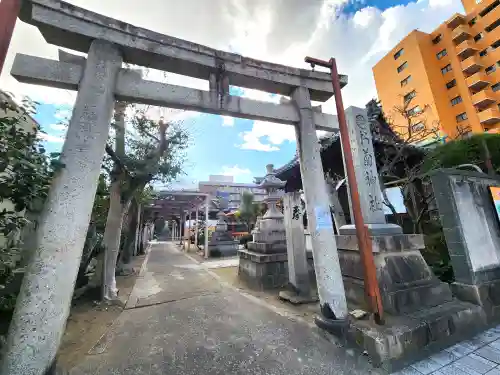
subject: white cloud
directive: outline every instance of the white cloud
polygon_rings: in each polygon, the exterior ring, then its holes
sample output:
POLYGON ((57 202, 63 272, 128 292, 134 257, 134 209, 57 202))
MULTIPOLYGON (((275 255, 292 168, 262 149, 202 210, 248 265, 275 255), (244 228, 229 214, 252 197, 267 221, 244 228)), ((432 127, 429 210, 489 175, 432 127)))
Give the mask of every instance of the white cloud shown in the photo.
POLYGON ((39 133, 39 137, 43 140, 50 143, 62 143, 64 142, 64 138, 60 136, 56 136, 49 134, 43 133, 39 133))
POLYGON ((66 131, 67 129, 67 125, 65 124, 59 123, 57 124, 51 124, 49 127, 54 130, 59 131, 66 131))
MULTIPOLYGON (((408 33, 414 29, 430 32, 456 12, 464 12, 459 0, 421 0, 404 5, 398 5, 382 11, 372 7, 364 7, 350 17, 339 13, 339 6, 348 0, 325 0, 303 1, 279 0, 214 0, 210 1, 188 0, 143 0, 141 4, 143 11, 137 13, 134 0, 69 0, 73 4, 143 27, 165 34, 224 50, 230 50, 249 57, 297 67, 309 68, 302 59, 307 55, 323 59, 336 58, 341 73, 349 75, 349 83, 342 91, 345 106, 364 106, 376 93, 371 68, 380 58, 408 33)), ((9 73, 15 53, 19 52, 42 57, 57 58, 57 47, 47 43, 36 28, 18 21, 0 83, 2 89, 31 96, 35 100, 46 102, 73 104, 75 92, 17 83, 9 73)), ((197 88, 208 89, 208 81, 149 70, 144 78, 197 88)), ((260 149, 264 151, 275 151, 279 145, 270 141, 278 125, 268 126, 272 134, 255 135, 247 134, 243 148, 260 149), (263 136, 270 136, 268 145, 262 140, 263 136)), ((243 95, 259 100, 279 101, 279 97, 253 90, 244 89, 243 95)), ((325 112, 336 113, 334 101, 330 100, 322 106, 325 112)), ((197 112, 183 112, 175 115, 182 119, 195 117, 197 112)), ((285 132, 294 132, 291 128, 285 132)))
POLYGON ((58 110, 57 110, 54 116, 57 119, 62 121, 67 120, 69 119, 73 111, 64 109, 60 109, 58 110))
POLYGON ((282 96, 277 94, 272 94, 258 90, 249 89, 243 88, 242 90, 243 92, 241 96, 247 98, 259 101, 278 103, 280 102, 282 96))
POLYGON ((253 125, 251 130, 243 132, 239 135, 243 138, 243 142, 239 147, 243 149, 262 151, 270 152, 279 150, 279 146, 285 141, 295 141, 295 130, 293 126, 273 123, 262 121, 254 121, 253 125))
POLYGON ((365 27, 369 27, 371 22, 373 21, 379 11, 376 8, 372 7, 366 7, 356 12, 354 16, 353 17, 353 22, 355 26, 365 27))
POLYGON ((220 174, 228 176, 233 176, 235 177, 245 175, 251 175, 251 171, 247 168, 241 168, 237 165, 233 165, 235 166, 223 166, 221 170, 220 174))
POLYGON ((234 118, 230 116, 221 116, 223 121, 222 122, 222 126, 225 127, 230 127, 234 126, 234 122, 235 122, 234 118))

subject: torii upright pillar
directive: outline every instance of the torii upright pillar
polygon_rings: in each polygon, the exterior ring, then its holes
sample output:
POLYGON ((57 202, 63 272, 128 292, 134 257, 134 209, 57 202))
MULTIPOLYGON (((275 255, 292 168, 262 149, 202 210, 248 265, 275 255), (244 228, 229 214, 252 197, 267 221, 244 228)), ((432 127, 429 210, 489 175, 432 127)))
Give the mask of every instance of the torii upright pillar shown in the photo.
POLYGON ((96 40, 91 44, 61 156, 64 167, 59 170, 52 183, 37 233, 38 246, 25 273, 8 334, 7 343, 0 374, 42 374, 53 365, 69 312, 77 274, 97 188, 105 146, 108 136, 114 103, 114 89, 117 75, 122 63, 122 57, 117 47, 109 42, 96 40))

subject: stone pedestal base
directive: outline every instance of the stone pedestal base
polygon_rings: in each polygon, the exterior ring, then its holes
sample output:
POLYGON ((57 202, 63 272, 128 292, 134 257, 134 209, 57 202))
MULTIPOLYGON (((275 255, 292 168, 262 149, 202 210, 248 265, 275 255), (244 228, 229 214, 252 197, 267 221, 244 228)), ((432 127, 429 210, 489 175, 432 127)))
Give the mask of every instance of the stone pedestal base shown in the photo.
MULTIPOLYGON (((249 250, 238 250, 239 260, 239 267, 238 274, 240 279, 250 288, 256 290, 266 290, 282 288, 288 285, 288 258, 286 252, 271 254, 264 254, 249 250)), ((312 252, 308 252, 308 268, 310 279, 315 280, 312 252)))
POLYGON ((372 319, 358 320, 352 320, 346 335, 347 341, 361 350, 366 351, 375 366, 382 366, 390 372, 396 371, 409 364, 423 359, 437 352, 462 340, 470 338, 486 328, 486 318, 481 307, 468 303, 455 300, 438 306, 399 316, 385 315, 385 325, 377 325, 372 319))
POLYGON ((466 284, 455 282, 450 286, 453 293, 458 299, 472 303, 481 307, 485 312, 487 317, 490 322, 496 322, 500 321, 500 280, 493 280, 488 282, 484 282, 480 284, 474 285, 466 284))
POLYGON ((281 241, 273 243, 261 243, 252 241, 247 244, 248 250, 263 254, 280 254, 288 252, 286 246, 286 241, 281 241))
MULTIPOLYGON (((442 282, 436 278, 420 253, 420 249, 425 247, 422 235, 412 235, 401 234, 397 235, 372 236, 373 251, 378 281, 384 309, 387 313, 398 315, 436 306, 452 300, 452 294, 448 284, 442 282)), ((366 309, 365 298, 363 266, 358 248, 356 235, 340 235, 336 236, 347 299, 351 302, 366 309)))
POLYGON ((239 241, 230 240, 228 241, 218 241, 215 243, 209 243, 208 248, 209 256, 215 256, 216 254, 219 256, 232 256, 237 255, 238 251, 239 241))
POLYGON ((280 288, 288 285, 288 272, 287 253, 267 254, 263 254, 248 250, 239 250, 239 267, 238 274, 240 279, 250 288, 256 290, 264 290, 280 288))

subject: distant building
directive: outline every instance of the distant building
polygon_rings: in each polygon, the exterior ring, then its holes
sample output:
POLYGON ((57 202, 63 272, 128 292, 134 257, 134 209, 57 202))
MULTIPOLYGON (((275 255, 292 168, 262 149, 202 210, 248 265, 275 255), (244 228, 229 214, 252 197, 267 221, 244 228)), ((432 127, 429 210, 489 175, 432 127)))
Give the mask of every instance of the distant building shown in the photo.
POLYGON ((430 108, 423 112, 421 120, 417 117, 414 127, 439 125, 441 129, 447 136, 454 137, 465 132, 480 133, 485 131, 496 132, 500 129, 500 50, 496 50, 500 44, 500 0, 461 0, 467 15, 455 14, 430 34, 415 30, 410 33, 372 68, 379 98, 385 113, 398 125, 405 125, 405 119, 393 111, 394 106, 402 107, 404 100, 411 100, 411 107, 407 109, 418 115, 427 104, 430 108))
POLYGON ((239 183, 233 182, 234 180, 232 176, 221 176, 211 175, 209 177, 209 181, 199 182, 199 191, 202 193, 206 193, 211 195, 214 197, 221 197, 227 200, 229 210, 235 210, 240 207, 242 194, 246 191, 253 194, 255 203, 263 201, 266 196, 266 193, 264 189, 259 188, 257 184, 249 183, 239 183))
POLYGON ((230 183, 234 182, 234 178, 233 176, 221 175, 209 175, 209 181, 212 182, 225 182, 230 183))

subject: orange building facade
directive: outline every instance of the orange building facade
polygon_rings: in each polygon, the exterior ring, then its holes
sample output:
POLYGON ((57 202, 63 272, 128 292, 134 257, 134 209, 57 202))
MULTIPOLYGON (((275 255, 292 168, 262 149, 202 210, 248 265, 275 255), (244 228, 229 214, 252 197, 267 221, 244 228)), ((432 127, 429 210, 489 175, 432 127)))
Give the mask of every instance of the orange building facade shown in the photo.
POLYGON ((378 95, 385 113, 398 127, 405 126, 407 122, 394 107, 402 107, 406 99, 410 104, 405 108, 413 113, 421 113, 412 120, 412 126, 420 129, 424 126, 429 129, 440 127, 440 135, 452 138, 464 133, 498 132, 500 128, 500 49, 496 48, 500 46, 500 0, 461 0, 467 15, 455 14, 430 34, 415 30, 408 35, 373 67, 373 71, 378 95))

